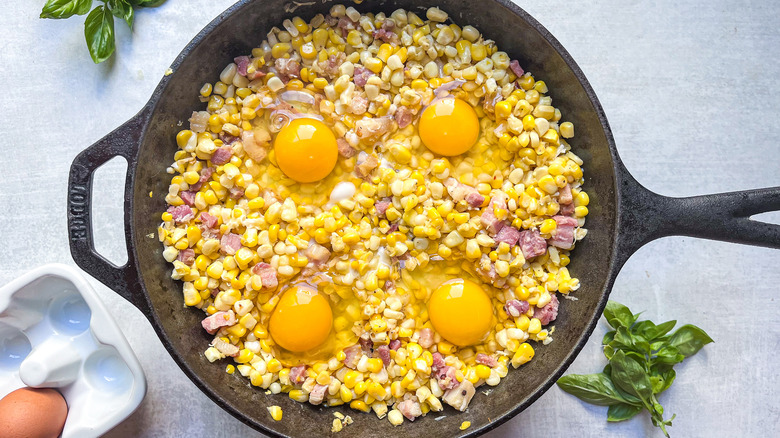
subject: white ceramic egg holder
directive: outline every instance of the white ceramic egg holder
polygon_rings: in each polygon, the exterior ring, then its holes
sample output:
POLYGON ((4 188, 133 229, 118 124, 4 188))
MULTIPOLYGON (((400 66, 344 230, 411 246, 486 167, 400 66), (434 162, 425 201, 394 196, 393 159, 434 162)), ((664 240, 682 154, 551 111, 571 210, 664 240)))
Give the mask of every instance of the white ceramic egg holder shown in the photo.
POLYGON ((50 264, 30 272, 0 288, 0 398, 23 386, 58 388, 68 404, 68 414, 61 437, 96 437, 110 430, 133 412, 145 397, 146 383, 141 366, 119 328, 87 281, 74 269, 64 265, 50 264))

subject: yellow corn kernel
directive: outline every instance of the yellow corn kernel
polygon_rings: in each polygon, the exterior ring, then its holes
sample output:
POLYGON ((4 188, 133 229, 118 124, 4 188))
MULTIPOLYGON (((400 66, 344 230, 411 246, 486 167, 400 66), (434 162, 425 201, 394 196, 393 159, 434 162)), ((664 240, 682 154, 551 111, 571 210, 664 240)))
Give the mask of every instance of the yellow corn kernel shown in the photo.
POLYGON ((437 344, 438 353, 439 352, 443 354, 446 355, 454 354, 456 347, 452 344, 448 342, 444 341, 442 341, 437 344))
POLYGON ((274 58, 281 58, 288 53, 291 49, 291 45, 288 43, 281 43, 281 42, 276 44, 272 47, 271 54, 274 58))
POLYGON ((177 144, 180 148, 184 148, 187 144, 194 133, 190 130, 182 130, 177 133, 176 140, 177 144))
POLYGON ((216 279, 220 279, 224 269, 221 261, 216 261, 209 265, 206 271, 207 275, 212 278, 216 279))
POLYGON ((231 364, 228 364, 226 367, 226 373, 229 374, 233 374, 235 371, 235 366, 231 364))
POLYGON ((480 364, 475 367, 477 377, 484 380, 488 378, 489 377, 491 373, 491 369, 485 365, 481 364, 480 364))
POLYGON ((535 334, 542 330, 541 329, 541 323, 539 319, 537 318, 531 318, 530 321, 529 326, 527 330, 529 334, 535 334))
POLYGON ((525 116, 524 116, 522 120, 523 127, 525 131, 531 131, 535 129, 535 119, 533 115, 529 114, 525 116))
POLYGON ((574 199, 574 203, 575 207, 585 206, 589 205, 589 195, 584 191, 579 192, 574 199))
POLYGON ((355 400, 350 403, 350 406, 352 409, 364 412, 368 412, 370 411, 370 407, 364 402, 360 400, 355 400))
POLYGON ((573 137, 574 135, 574 125, 570 122, 564 122, 559 126, 560 134, 563 137, 568 139, 573 137))
POLYGON ((289 393, 289 397, 294 400, 298 402, 304 403, 304 402, 308 401, 308 395, 303 391, 299 389, 294 389, 296 390, 291 390, 289 393))
POLYGON ((460 430, 464 430, 468 429, 471 425, 471 422, 469 421, 463 421, 459 428, 460 430))
POLYGON ((355 393, 359 396, 366 392, 367 387, 367 383, 363 381, 361 381, 357 383, 356 384, 354 388, 355 393))
POLYGON ((471 44, 471 56, 473 61, 478 62, 484 60, 487 55, 487 50, 483 44, 471 44))
POLYGON ((276 359, 274 358, 267 362, 267 370, 272 373, 274 373, 279 372, 282 368, 282 367, 281 363, 276 359))
POLYGON ((512 365, 516 368, 523 364, 528 362, 534 357, 535 353, 533 348, 530 344, 526 343, 522 343, 518 348, 512 358, 512 365))
POLYGON ((372 397, 377 400, 383 400, 387 396, 387 392, 384 387, 380 383, 373 382, 368 385, 367 393, 372 397))
POLYGON ((200 228, 194 225, 192 225, 187 228, 187 240, 188 240, 190 244, 195 244, 201 237, 201 232, 200 228))
POLYGON ((346 385, 342 385, 339 389, 339 395, 341 399, 344 403, 348 403, 352 401, 353 395, 352 397, 352 392, 346 385))
POLYGON ((557 229, 557 224, 555 220, 553 219, 545 219, 542 223, 540 227, 540 232, 543 233, 548 234, 552 232, 557 229))
POLYGON ((270 406, 267 408, 272 418, 276 421, 281 421, 283 414, 282 408, 279 406, 270 406))
POLYGON ((495 115, 500 118, 505 119, 511 115, 512 111, 512 106, 509 102, 505 101, 499 101, 495 106, 495 115))
POLYGON ((356 371, 350 371, 345 374, 344 379, 344 384, 347 388, 351 389, 355 388, 356 384, 358 383, 358 379, 361 375, 356 371))
POLYGON ((240 351, 238 356, 234 358, 235 362, 242 364, 245 363, 249 362, 253 357, 254 359, 254 354, 255 353, 245 348, 241 350, 240 351))
POLYGON ((528 331, 530 324, 530 320, 528 316, 526 315, 521 315, 520 317, 516 318, 516 327, 521 330, 526 331, 528 331))
POLYGON ((377 74, 381 72, 383 66, 383 62, 379 59, 374 57, 369 57, 371 58, 368 58, 363 62, 364 66, 373 72, 377 74))

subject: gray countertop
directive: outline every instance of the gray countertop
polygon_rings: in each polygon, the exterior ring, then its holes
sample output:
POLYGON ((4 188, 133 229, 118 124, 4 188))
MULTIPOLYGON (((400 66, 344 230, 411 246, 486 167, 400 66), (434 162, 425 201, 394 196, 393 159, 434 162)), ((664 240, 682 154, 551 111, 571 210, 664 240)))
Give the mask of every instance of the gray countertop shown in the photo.
MULTIPOLYGON (((582 68, 599 97, 609 120, 623 160, 637 179, 652 190, 674 197, 780 185, 780 52, 780 2, 595 0, 587 2, 552 0, 541 2, 517 1, 556 36, 582 68)), ((207 23, 233 3, 229 0, 170 1, 158 8, 138 11, 133 33, 117 20, 118 56, 101 65, 93 65, 85 47, 82 18, 59 21, 37 19, 43 1, 8 2, 2 9, 0 78, 3 83, 0 130, 4 142, 0 175, 0 284, 40 265, 54 261, 72 265, 65 223, 66 182, 70 163, 76 154, 134 115, 146 102, 161 76, 183 47, 207 23)), ((717 342, 679 366, 676 384, 660 398, 668 413, 678 414, 670 433, 684 437, 780 436, 779 368, 780 330, 776 297, 780 283, 780 251, 673 236, 647 245, 630 259, 618 277, 611 296, 654 321, 673 319, 703 327, 717 342)), ((216 406, 180 372, 141 313, 100 283, 90 279, 140 358, 148 379, 148 395, 139 409, 107 436, 255 436, 255 432, 216 406)), ((606 423, 606 408, 589 406, 553 387, 528 409, 492 433, 490 437, 575 435, 584 437, 661 436, 645 415, 617 425, 606 423)), ((124 259, 122 231, 124 164, 116 159, 99 170, 95 204, 97 248, 114 261, 124 259)), ((599 344, 606 327, 602 323, 569 371, 579 373, 597 372, 605 364, 599 344)), ((780 223, 780 212, 762 216, 769 222, 780 223)))

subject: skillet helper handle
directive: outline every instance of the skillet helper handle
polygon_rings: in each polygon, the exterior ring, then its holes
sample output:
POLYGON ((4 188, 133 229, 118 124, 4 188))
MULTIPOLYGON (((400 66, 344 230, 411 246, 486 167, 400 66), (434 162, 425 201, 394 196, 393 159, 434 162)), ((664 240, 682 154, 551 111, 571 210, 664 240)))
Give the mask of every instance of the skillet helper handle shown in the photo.
POLYGON ((95 250, 92 223, 92 191, 94 172, 102 165, 114 157, 121 156, 128 162, 124 197, 125 201, 125 210, 129 212, 129 204, 132 198, 132 187, 130 177, 145 125, 148 120, 149 111, 144 110, 125 123, 77 155, 71 166, 68 182, 67 216, 69 240, 72 257, 78 266, 135 305, 142 308, 141 297, 132 291, 139 289, 135 265, 132 259, 130 230, 125 223, 125 240, 128 253, 128 261, 122 266, 114 265, 95 250))
POLYGON ((655 193, 642 186, 625 169, 621 190, 622 204, 620 217, 621 230, 625 230, 625 235, 621 237, 619 253, 626 259, 643 245, 658 238, 679 235, 780 249, 780 225, 771 224, 750 219, 751 215, 780 210, 780 187, 680 198, 667 197, 655 193))

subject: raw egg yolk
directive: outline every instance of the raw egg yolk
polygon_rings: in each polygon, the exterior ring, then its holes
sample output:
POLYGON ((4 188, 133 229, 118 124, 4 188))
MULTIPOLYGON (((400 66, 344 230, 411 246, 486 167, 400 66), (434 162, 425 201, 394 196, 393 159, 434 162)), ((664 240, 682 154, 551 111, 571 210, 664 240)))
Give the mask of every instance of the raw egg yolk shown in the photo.
POLYGON ((336 165, 338 154, 336 139, 332 131, 322 122, 315 119, 303 118, 298 118, 291 121, 278 133, 274 142, 274 147, 277 163, 283 173, 292 179, 302 183, 307 183, 320 180, 327 176, 336 165))
POLYGON ((471 281, 462 279, 453 279, 441 284, 431 295, 428 305, 429 318, 435 330, 444 338, 452 344, 463 347, 475 344, 483 340, 492 327, 493 311, 490 298, 484 290, 477 284, 471 281))
POLYGON ((457 156, 467 151, 476 143, 479 133, 479 121, 476 113, 472 106, 460 99, 454 98, 444 98, 435 102, 426 108, 421 115, 418 128, 420 137, 425 146, 435 153, 446 156, 457 156))
POLYGON ((327 299, 315 289, 303 286, 294 286, 283 293, 270 319, 269 332, 273 339, 280 347, 293 352, 302 352, 313 349, 323 343, 329 335, 332 325, 332 311, 327 299))

